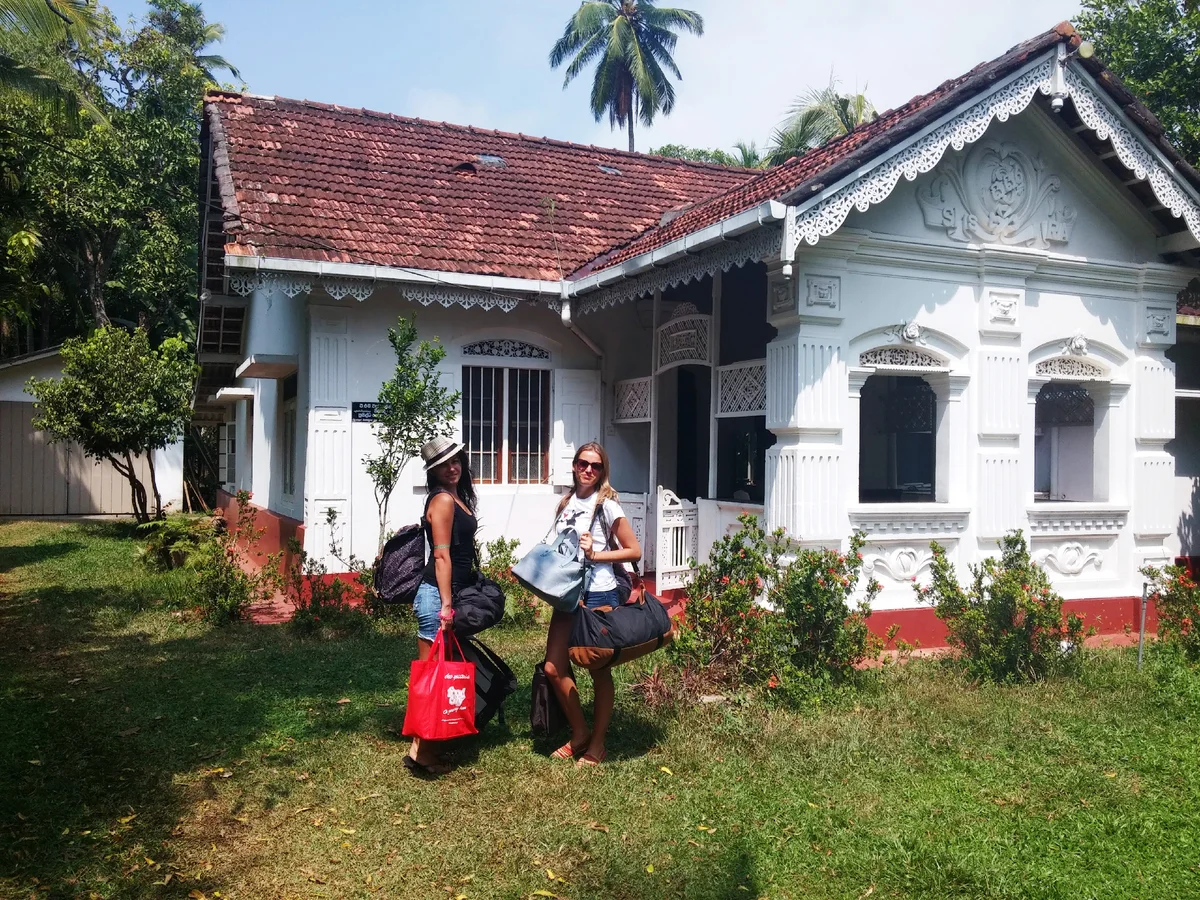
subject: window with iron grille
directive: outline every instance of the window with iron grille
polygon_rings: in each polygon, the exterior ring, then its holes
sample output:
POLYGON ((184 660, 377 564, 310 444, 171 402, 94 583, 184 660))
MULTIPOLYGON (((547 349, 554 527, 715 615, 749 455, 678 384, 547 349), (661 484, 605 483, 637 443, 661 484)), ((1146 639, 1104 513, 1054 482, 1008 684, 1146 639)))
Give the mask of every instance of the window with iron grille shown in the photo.
POLYGON ((478 483, 541 484, 549 482, 550 420, 550 370, 464 365, 462 377, 462 401, 463 435, 473 476, 478 483))

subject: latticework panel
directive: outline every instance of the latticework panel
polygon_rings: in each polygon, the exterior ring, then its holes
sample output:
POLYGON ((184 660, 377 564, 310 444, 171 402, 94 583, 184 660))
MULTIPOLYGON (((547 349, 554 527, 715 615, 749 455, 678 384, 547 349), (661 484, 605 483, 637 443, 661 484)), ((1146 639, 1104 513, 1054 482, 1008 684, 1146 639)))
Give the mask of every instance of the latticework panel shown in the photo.
POLYGON ((650 420, 651 414, 650 400, 651 388, 651 378, 643 378, 618 381, 614 386, 614 422, 645 422, 650 420))
POLYGON ((946 367, 946 362, 930 353, 906 347, 885 347, 866 351, 859 356, 859 364, 863 366, 892 367, 936 368, 942 368, 946 367))
POLYGON ((709 356, 710 317, 705 315, 696 315, 674 318, 659 328, 658 332, 659 348, 659 370, 678 365, 691 364, 708 365, 709 356))
POLYGON ((748 363, 740 363, 720 368, 718 376, 719 397, 718 416, 765 415, 766 403, 766 368, 765 359, 748 363))
POLYGON ((1090 362, 1075 357, 1058 357, 1040 362, 1036 366, 1036 375, 1076 380, 1107 380, 1107 375, 1102 368, 1090 362))

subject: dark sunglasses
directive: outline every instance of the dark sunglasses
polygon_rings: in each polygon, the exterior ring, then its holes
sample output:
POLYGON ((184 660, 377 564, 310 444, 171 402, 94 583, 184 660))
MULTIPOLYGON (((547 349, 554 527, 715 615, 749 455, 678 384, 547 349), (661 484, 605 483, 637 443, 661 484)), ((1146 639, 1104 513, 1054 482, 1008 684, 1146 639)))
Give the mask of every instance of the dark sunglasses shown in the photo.
POLYGON ((583 460, 576 460, 574 463, 574 468, 581 473, 590 469, 598 473, 603 471, 604 468, 603 463, 583 460))

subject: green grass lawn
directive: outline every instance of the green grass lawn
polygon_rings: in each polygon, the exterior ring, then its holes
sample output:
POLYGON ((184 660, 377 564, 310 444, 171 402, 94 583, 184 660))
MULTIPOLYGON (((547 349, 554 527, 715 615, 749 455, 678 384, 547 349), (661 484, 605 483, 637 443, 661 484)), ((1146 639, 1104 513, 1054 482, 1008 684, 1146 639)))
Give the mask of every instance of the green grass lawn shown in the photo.
POLYGON ((1080 680, 1006 689, 969 685, 937 662, 919 662, 867 675, 858 691, 803 714, 719 705, 656 715, 621 685, 608 764, 579 772, 532 747, 528 729, 528 680, 543 638, 539 632, 496 631, 490 641, 513 665, 525 689, 509 701, 510 731, 493 725, 456 749, 457 770, 435 783, 414 779, 401 767, 404 688, 415 642, 412 627, 400 623, 337 641, 299 640, 282 627, 248 625, 216 630, 171 614, 188 600, 186 578, 144 573, 128 526, 7 523, 0 527, 0 890, 4 897, 185 897, 622 898, 1175 898, 1200 896, 1200 676, 1153 652, 1144 674, 1127 651, 1094 652, 1080 680))

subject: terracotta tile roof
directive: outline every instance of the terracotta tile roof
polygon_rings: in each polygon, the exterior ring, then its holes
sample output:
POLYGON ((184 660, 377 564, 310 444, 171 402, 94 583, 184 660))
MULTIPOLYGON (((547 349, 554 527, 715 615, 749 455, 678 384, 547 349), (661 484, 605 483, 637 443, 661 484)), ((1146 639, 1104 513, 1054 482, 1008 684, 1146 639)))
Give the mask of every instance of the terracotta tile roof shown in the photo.
POLYGON ((210 94, 206 102, 206 129, 213 137, 230 253, 399 266, 454 272, 555 280, 658 223, 663 213, 726 191, 754 177, 754 171, 701 164, 308 102, 223 92, 210 94))
MULTIPOLYGON (((795 203, 833 183, 942 116, 994 82, 1009 75, 1066 38, 1073 50, 1082 41, 1070 23, 1062 22, 1054 28, 1016 46, 1002 56, 905 103, 845 135, 687 210, 664 226, 651 228, 644 234, 611 251, 574 273, 574 278, 609 267, 652 250, 772 199, 795 203)), ((1200 188, 1200 176, 1171 145, 1156 118, 1095 58, 1081 61, 1098 81, 1171 159, 1184 175, 1200 188)))

